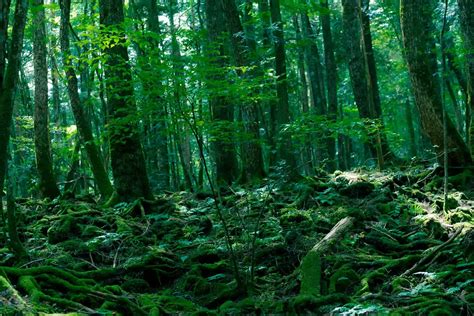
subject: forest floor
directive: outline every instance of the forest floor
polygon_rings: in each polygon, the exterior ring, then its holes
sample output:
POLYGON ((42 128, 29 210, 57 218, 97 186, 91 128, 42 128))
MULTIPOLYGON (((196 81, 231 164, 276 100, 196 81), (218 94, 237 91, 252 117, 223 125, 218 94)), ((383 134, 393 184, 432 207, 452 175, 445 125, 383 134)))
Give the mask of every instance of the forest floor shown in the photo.
POLYGON ((30 257, 19 266, 8 247, 0 249, 0 315, 32 315, 58 313, 73 315, 90 315, 260 314, 405 315, 474 315, 474 198, 472 173, 465 173, 451 178, 446 210, 443 211, 442 179, 436 169, 412 167, 406 170, 381 172, 358 170, 313 176, 291 183, 281 177, 269 178, 259 185, 250 188, 234 187, 222 191, 218 210, 212 194, 183 192, 164 194, 153 204, 138 201, 109 208, 101 207, 91 199, 46 202, 35 200, 18 201, 19 232, 30 257), (313 252, 317 258, 308 265, 300 265, 316 243, 329 240, 323 251, 313 252), (340 220, 350 224, 338 232, 340 220), (232 245, 233 256, 229 253, 228 240, 232 245))

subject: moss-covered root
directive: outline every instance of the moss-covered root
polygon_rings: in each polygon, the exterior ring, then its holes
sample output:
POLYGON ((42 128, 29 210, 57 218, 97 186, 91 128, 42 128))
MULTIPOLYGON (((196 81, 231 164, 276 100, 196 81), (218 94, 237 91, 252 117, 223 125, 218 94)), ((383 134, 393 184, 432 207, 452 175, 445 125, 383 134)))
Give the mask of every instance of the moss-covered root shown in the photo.
POLYGON ((317 297, 310 295, 299 295, 293 299, 290 305, 291 310, 296 314, 305 314, 309 312, 314 313, 320 308, 327 305, 343 304, 347 303, 351 300, 347 295, 338 293, 325 296, 321 296, 317 297))
POLYGON ((28 314, 27 311, 32 311, 32 309, 25 301, 18 292, 5 277, 1 276, 0 277, 0 290, 1 296, 11 304, 15 309, 24 312, 22 313, 28 314))
POLYGON ((25 290, 28 294, 32 303, 35 304, 41 305, 47 302, 61 306, 64 308, 75 310, 81 310, 93 314, 98 312, 81 304, 76 302, 61 298, 53 297, 42 292, 34 277, 29 275, 25 275, 20 277, 18 282, 19 286, 25 290))

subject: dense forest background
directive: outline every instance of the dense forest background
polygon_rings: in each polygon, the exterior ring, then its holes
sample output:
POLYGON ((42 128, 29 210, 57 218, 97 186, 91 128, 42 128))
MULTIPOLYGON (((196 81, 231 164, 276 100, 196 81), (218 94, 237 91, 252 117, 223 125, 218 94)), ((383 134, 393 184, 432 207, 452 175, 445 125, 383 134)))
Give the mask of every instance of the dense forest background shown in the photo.
POLYGON ((458 272, 472 269, 473 226, 472 177, 474 146, 474 0, 316 0, 0 0, 0 189, 2 201, 3 243, 0 287, 11 293, 10 306, 30 312, 72 311, 134 314, 188 312, 200 310, 236 313, 262 311, 331 313, 346 313, 388 312, 380 306, 400 307, 402 312, 431 312, 472 315, 472 271, 457 279, 458 272), (436 301, 405 301, 384 301, 380 293, 402 291, 420 282, 406 279, 422 267, 451 267, 440 280, 436 301), (259 289, 259 272, 278 263, 265 256, 279 256, 286 263, 271 274, 275 283, 259 289), (179 279, 181 296, 161 293, 160 299, 129 296, 169 286, 179 279), (349 251, 351 246, 366 257, 320 258, 323 254, 349 251), (397 275, 390 288, 373 288, 385 271, 397 275), (448 286, 458 286, 451 294, 463 293, 458 300, 440 295, 448 286), (271 306, 241 300, 259 294, 259 302, 274 301, 271 306), (201 237, 220 245, 200 250, 201 237), (383 254, 360 250, 373 242, 383 254), (282 293, 267 293, 279 283, 286 284, 282 293), (276 303, 283 297, 296 297, 292 303, 276 303), (409 218, 429 215, 415 225, 409 218), (84 261, 96 269, 92 271, 77 263, 84 261), (62 253, 58 262, 46 254, 62 253), (356 258, 364 267, 349 267, 356 258), (334 250, 334 240, 344 243, 334 250), (347 242, 347 231, 356 229, 347 242), (291 283, 296 272, 300 283, 291 283), (454 240, 465 235, 462 244, 454 240), (363 305, 374 298, 378 303, 363 305), (395 259, 396 248, 402 260, 395 259))
POLYGON ((470 1, 448 2, 446 7, 442 2, 357 1, 311 2, 298 1, 242 2, 225 1, 156 3, 152 1, 98 2, 92 1, 42 3, 14 3, 16 12, 7 0, 2 5, 2 122, 14 121, 2 125, 2 166, 9 160, 14 196, 40 196, 54 198, 64 191, 101 194, 105 200, 116 190, 121 199, 128 200, 167 190, 198 190, 209 186, 206 176, 218 184, 247 183, 261 179, 276 168, 285 168, 293 175, 313 175, 316 168, 332 171, 364 166, 383 168, 398 161, 422 160, 441 161, 443 150, 443 107, 446 111, 449 164, 454 168, 469 166, 473 68, 472 62, 473 10, 470 1))

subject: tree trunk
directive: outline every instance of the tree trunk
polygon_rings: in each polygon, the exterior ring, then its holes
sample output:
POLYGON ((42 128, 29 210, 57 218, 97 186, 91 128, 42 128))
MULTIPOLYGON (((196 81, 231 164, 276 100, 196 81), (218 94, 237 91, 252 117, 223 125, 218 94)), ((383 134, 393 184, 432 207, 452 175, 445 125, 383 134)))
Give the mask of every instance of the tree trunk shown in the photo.
MULTIPOLYGON (((29 0, 17 0, 14 17, 12 32, 12 37, 10 41, 10 45, 8 51, 8 64, 4 73, 0 73, 2 86, 0 86, 0 174, 0 192, 3 192, 8 156, 8 144, 10 139, 11 125, 13 110, 15 89, 18 79, 18 75, 20 64, 21 53, 23 46, 23 38, 26 22, 28 6, 29 0)), ((0 47, 2 57, 6 55, 3 49, 6 47, 0 47)))
MULTIPOLYGON (((298 72, 301 84, 299 94, 301 105, 301 109, 302 113, 308 113, 309 111, 308 84, 306 76, 305 61, 304 50, 298 48, 297 62, 298 72)), ((312 173, 311 141, 306 141, 303 143, 303 147, 301 151, 302 169, 305 175, 311 175, 312 173)), ((296 40, 298 46, 302 43, 302 39, 300 27, 298 20, 298 16, 294 14, 293 19, 293 26, 296 32, 296 40)))
MULTIPOLYGON (((416 104, 421 118, 422 130, 429 138, 439 154, 443 154, 443 116, 442 97, 440 93, 440 83, 437 66, 435 42, 432 36, 434 28, 432 17, 435 1, 431 0, 401 0, 401 21, 403 41, 412 85, 414 91, 416 104)), ((446 116, 447 139, 449 152, 448 159, 449 167, 465 167, 472 164, 471 156, 466 145, 450 119, 446 116)))
POLYGON ((226 82, 224 72, 229 65, 225 58, 223 35, 225 32, 225 22, 221 0, 207 0, 206 5, 207 26, 209 43, 208 47, 209 51, 210 62, 212 69, 211 75, 207 78, 209 93, 209 103, 212 121, 216 124, 217 133, 211 138, 215 139, 212 144, 215 163, 216 163, 216 173, 217 183, 230 185, 238 176, 238 164, 235 147, 232 140, 233 130, 233 124, 234 108, 228 97, 221 95, 218 91, 223 82, 226 82))
POLYGON ((368 79, 368 87, 373 106, 373 113, 375 118, 379 120, 378 135, 380 142, 379 146, 383 156, 383 160, 391 160, 395 157, 389 147, 387 138, 385 132, 385 126, 383 121, 382 108, 381 104, 376 65, 372 42, 372 36, 370 27, 369 4, 369 0, 360 0, 360 5, 359 9, 362 31, 362 37, 364 45, 363 49, 365 56, 368 79))
MULTIPOLYGON (((337 91, 338 87, 337 68, 335 57, 331 28, 331 21, 328 0, 320 0, 321 7, 326 10, 321 11, 320 17, 322 26, 324 50, 326 73, 326 77, 328 101, 328 119, 332 122, 336 122, 338 115, 338 106, 337 91)), ((336 137, 330 137, 328 140, 329 171, 334 171, 336 167, 336 163, 337 159, 336 154, 336 137)))
POLYGON ((87 153, 93 175, 102 197, 105 199, 109 198, 113 192, 113 188, 107 174, 100 151, 94 140, 91 121, 84 109, 79 94, 77 77, 72 63, 69 37, 70 19, 70 12, 71 0, 60 0, 61 14, 60 37, 61 49, 63 56, 63 62, 67 78, 67 89, 70 100, 72 110, 81 140, 87 153))
POLYGON ((8 29, 11 0, 0 0, 0 88, 4 87, 3 86, 4 76, 6 64, 7 53, 8 29))
POLYGON ((138 123, 134 117, 137 111, 133 93, 133 85, 123 27, 124 20, 123 5, 123 0, 100 0, 99 4, 101 28, 104 36, 118 37, 118 43, 106 46, 103 50, 106 59, 104 67, 106 78, 106 92, 110 118, 108 122, 109 126, 111 161, 115 187, 120 201, 130 201, 139 198, 153 199, 148 177, 141 143, 138 132, 138 123))
POLYGON ((34 124, 36 161, 39 178, 39 190, 42 196, 53 199, 59 195, 60 193, 56 183, 56 179, 53 170, 51 152, 49 128, 48 91, 48 73, 46 57, 46 32, 45 19, 44 0, 34 0, 35 9, 34 22, 34 36, 33 51, 34 57, 35 105, 34 124))
POLYGON ((466 119, 466 132, 471 154, 474 156, 474 119, 472 115, 474 111, 474 1, 470 0, 458 0, 461 29, 463 34, 465 50, 468 52, 466 57, 467 63, 467 90, 466 119))
POLYGON ((411 158, 415 157, 417 153, 416 148, 415 132, 414 128, 412 111, 410 102, 409 98, 407 98, 405 104, 405 109, 406 121, 409 137, 409 158, 411 158))
POLYGON ((290 115, 288 89, 287 75, 286 58, 285 43, 283 25, 280 8, 280 0, 270 0, 270 10, 273 27, 274 48, 275 62, 276 88, 278 101, 276 114, 277 124, 276 129, 278 158, 283 161, 288 169, 289 174, 294 175, 298 174, 297 166, 297 162, 293 153, 291 143, 291 139, 290 135, 285 135, 280 132, 286 124, 290 123, 290 115))
MULTIPOLYGON (((307 13, 301 14, 303 36, 308 42, 305 46, 304 51, 308 72, 310 87, 312 104, 315 111, 316 115, 327 117, 327 101, 324 87, 323 68, 317 43, 317 39, 309 18, 307 13)), ((317 163, 321 164, 329 158, 328 149, 329 144, 327 135, 329 131, 323 130, 316 134, 317 142, 317 163)))
POLYGON ((359 113, 360 118, 364 120, 368 120, 367 125, 369 139, 366 143, 370 150, 372 157, 377 157, 380 168, 383 163, 383 156, 381 148, 381 140, 380 133, 372 131, 377 128, 373 127, 374 120, 383 120, 376 112, 374 104, 372 80, 368 68, 366 49, 367 50, 363 33, 359 3, 359 0, 342 0, 343 10, 343 25, 345 38, 349 59, 349 70, 354 97, 359 113))
MULTIPOLYGON (((242 169, 241 182, 246 182, 263 178, 265 174, 263 162, 262 149, 260 144, 259 127, 257 105, 250 101, 242 106, 242 115, 245 132, 253 139, 246 140, 243 146, 242 159, 242 169)), ((231 42, 235 61, 238 67, 252 67, 250 58, 249 45, 242 36, 243 32, 243 28, 239 16, 238 10, 234 0, 223 0, 224 15, 226 19, 227 29, 231 36, 231 42)), ((255 70, 251 70, 245 73, 239 72, 241 76, 250 76, 254 75, 255 70)), ((251 91, 250 94, 254 94, 258 91, 251 91)))

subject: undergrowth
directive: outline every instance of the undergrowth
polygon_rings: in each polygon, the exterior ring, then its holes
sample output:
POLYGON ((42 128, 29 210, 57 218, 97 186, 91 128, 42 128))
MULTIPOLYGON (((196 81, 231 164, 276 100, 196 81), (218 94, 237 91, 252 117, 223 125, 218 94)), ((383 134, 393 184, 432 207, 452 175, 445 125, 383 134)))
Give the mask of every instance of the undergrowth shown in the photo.
POLYGON ((138 201, 109 208, 102 207, 88 199, 46 201, 34 200, 17 201, 19 235, 28 251, 28 260, 19 263, 7 247, 0 249, 0 315, 67 313, 106 315, 231 314, 289 314, 306 313, 344 315, 388 314, 395 315, 472 315, 474 300, 474 236, 472 175, 465 174, 452 180, 447 212, 443 212, 443 196, 436 172, 412 169, 404 172, 379 172, 360 170, 330 174, 320 173, 291 184, 280 178, 270 178, 255 187, 231 187, 221 191, 220 207, 226 220, 239 271, 245 282, 237 286, 221 223, 216 215, 213 194, 180 192, 159 196, 156 202, 138 201), (338 221, 349 216, 355 219, 354 225, 320 258, 318 295, 307 295, 300 292, 301 271, 300 263, 311 248, 327 234, 338 221))

